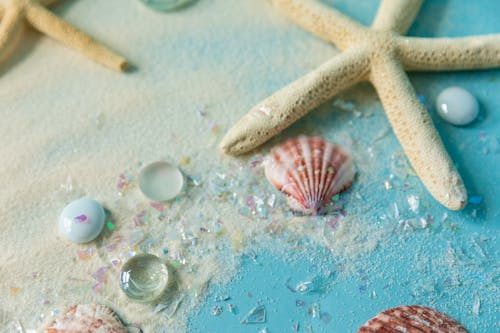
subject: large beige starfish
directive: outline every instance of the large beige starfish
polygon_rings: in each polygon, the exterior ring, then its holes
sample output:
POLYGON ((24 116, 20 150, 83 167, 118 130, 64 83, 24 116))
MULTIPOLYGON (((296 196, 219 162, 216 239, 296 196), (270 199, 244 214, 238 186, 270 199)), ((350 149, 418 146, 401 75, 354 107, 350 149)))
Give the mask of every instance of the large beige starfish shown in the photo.
POLYGON ((92 38, 63 20, 59 18, 44 7, 53 4, 59 0, 6 0, 0 6, 0 61, 5 60, 14 48, 20 38, 25 23, 27 23, 37 30, 68 46, 81 52, 91 59, 105 66, 118 71, 124 71, 127 67, 127 62, 126 60, 92 38))
POLYGON ((360 81, 369 80, 375 87, 393 129, 414 169, 431 194, 443 205, 454 210, 463 209, 467 200, 467 194, 461 178, 448 155, 427 111, 418 98, 404 70, 425 71, 479 69, 500 66, 500 34, 457 38, 419 38, 402 36, 407 32, 421 5, 422 0, 382 0, 371 28, 367 28, 331 8, 310 0, 270 0, 279 8, 289 14, 290 18, 306 29, 326 40, 334 43, 344 51, 312 72, 292 83, 258 104, 228 132, 221 142, 222 152, 235 155, 247 152, 263 143, 321 104, 327 101, 340 91, 360 81))

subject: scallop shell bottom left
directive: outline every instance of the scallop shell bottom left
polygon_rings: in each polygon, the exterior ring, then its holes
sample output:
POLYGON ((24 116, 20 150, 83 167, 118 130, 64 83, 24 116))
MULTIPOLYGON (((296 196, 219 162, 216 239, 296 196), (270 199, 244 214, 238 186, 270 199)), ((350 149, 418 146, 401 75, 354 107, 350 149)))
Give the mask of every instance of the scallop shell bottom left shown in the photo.
POLYGON ((64 313, 56 317, 51 319, 49 323, 44 327, 43 332, 48 333, 124 333, 128 333, 127 329, 113 310, 103 305, 97 304, 85 304, 83 305, 73 305, 64 313))

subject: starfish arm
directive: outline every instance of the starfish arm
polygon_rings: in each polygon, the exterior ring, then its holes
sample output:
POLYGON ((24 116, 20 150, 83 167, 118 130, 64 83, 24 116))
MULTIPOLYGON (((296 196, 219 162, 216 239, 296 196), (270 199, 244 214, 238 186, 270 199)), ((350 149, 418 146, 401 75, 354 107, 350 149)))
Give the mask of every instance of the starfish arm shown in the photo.
POLYGON ((366 28, 333 8, 321 4, 313 0, 270 0, 276 7, 288 14, 291 19, 305 29, 325 40, 335 43, 339 48, 344 49, 348 47, 350 42, 354 36, 359 36, 365 33, 366 28))
POLYGON ((245 153, 260 145, 290 125, 316 107, 332 98, 335 94, 366 77, 369 69, 369 62, 367 53, 362 49, 351 49, 335 57, 315 70, 287 86, 261 102, 247 113, 226 135, 223 139, 220 146, 224 153, 235 155, 245 153))
POLYGON ((400 63, 391 59, 383 59, 373 63, 370 75, 370 80, 375 87, 393 129, 415 171, 429 191, 439 202, 448 208, 454 210, 462 209, 465 205, 467 200, 467 194, 461 178, 448 155, 427 111, 418 98, 400 63))
POLYGON ((492 34, 490 35, 476 36, 461 38, 431 38, 399 37, 397 42, 398 48, 398 53, 401 61, 407 70, 425 71, 480 69, 496 67, 500 67, 500 34, 492 34))
POLYGON ((18 6, 9 6, 8 10, 7 8, 1 7, 2 17, 0 24, 0 61, 5 59, 11 53, 18 41, 21 33, 22 28, 24 24, 23 19, 22 7, 18 6))
POLYGON ((405 34, 408 30, 413 22, 422 4, 423 0, 382 0, 372 25, 373 30, 386 31, 394 31, 400 34, 405 34))
POLYGON ((123 58, 89 36, 72 26, 43 7, 35 3, 32 3, 26 7, 26 18, 32 26, 43 33, 64 44, 83 53, 88 57, 97 62, 112 69, 119 71, 124 71, 127 67, 127 61, 123 58))

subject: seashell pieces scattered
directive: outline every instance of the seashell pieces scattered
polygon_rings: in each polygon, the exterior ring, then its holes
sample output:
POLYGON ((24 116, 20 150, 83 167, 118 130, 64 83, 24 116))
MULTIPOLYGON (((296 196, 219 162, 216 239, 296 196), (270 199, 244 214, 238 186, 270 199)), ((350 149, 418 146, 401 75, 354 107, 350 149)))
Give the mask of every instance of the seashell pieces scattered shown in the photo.
POLYGON ((375 317, 371 319, 358 330, 357 333, 445 333, 467 333, 467 330, 457 322, 446 315, 427 307, 415 305, 410 306, 403 306, 390 309, 380 313, 375 317))
POLYGON ((127 333, 128 331, 114 311, 103 305, 92 303, 93 304, 75 305, 71 306, 65 313, 50 320, 49 324, 45 326, 43 332, 48 333, 118 333, 127 333))
POLYGON ((265 174, 268 180, 279 190, 288 195, 288 204, 294 210, 313 215, 321 213, 323 207, 331 201, 332 197, 351 185, 354 178, 355 172, 351 156, 336 145, 331 144, 320 137, 312 137, 300 136, 297 138, 291 139, 271 151, 265 161, 265 174))

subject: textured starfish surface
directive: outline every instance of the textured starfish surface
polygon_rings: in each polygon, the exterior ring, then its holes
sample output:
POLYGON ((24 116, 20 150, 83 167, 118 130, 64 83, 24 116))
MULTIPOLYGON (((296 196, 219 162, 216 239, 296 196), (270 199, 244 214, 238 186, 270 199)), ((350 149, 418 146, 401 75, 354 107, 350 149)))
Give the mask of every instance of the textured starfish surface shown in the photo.
POLYGON ((324 39, 333 42, 342 52, 312 72, 292 83, 258 104, 228 132, 221 142, 221 151, 233 155, 245 153, 260 145, 339 92, 360 81, 370 81, 378 94, 392 128, 417 174, 429 191, 438 201, 449 209, 458 210, 463 208, 467 201, 467 194, 461 178, 447 153, 427 111, 418 98, 407 76, 405 71, 441 71, 491 68, 500 66, 500 34, 455 38, 421 38, 404 36, 419 11, 422 0, 383 0, 370 29, 365 27, 332 8, 310 0, 270 0, 274 5, 288 14, 290 18, 304 28, 324 39))
POLYGON ((24 28, 27 23, 35 29, 47 35, 71 48, 79 51, 91 59, 105 66, 118 71, 124 71, 127 67, 127 61, 121 56, 115 53, 103 45, 84 33, 58 17, 44 7, 58 2, 58 0, 7 0, 0 4, 0 61, 5 60, 10 54, 20 39, 24 28))

